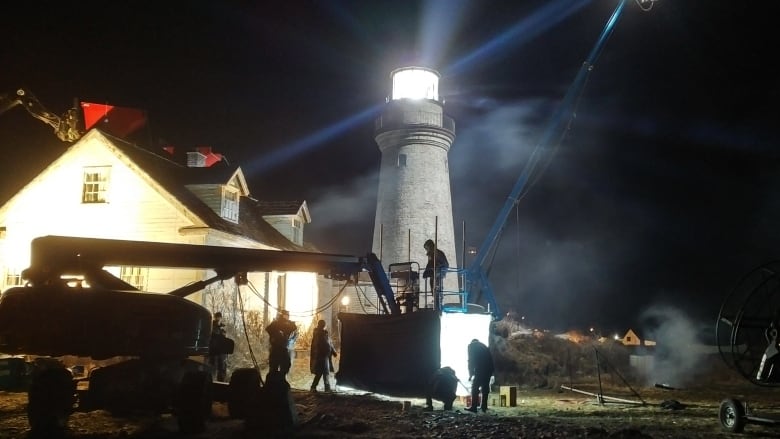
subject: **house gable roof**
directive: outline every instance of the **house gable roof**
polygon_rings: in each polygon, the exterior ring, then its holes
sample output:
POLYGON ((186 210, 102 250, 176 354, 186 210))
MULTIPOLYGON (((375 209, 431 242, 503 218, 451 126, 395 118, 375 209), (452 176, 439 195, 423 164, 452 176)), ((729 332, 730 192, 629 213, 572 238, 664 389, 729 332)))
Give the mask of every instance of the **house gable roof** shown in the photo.
POLYGON ((639 336, 633 329, 629 328, 623 337, 624 339, 627 337, 632 336, 637 338, 641 338, 639 336))
POLYGON ((242 171, 238 166, 217 166, 205 168, 191 168, 175 162, 159 154, 96 130, 91 130, 80 142, 92 136, 101 136, 110 148, 113 148, 117 155, 131 166, 145 175, 162 190, 170 194, 172 199, 201 220, 207 227, 230 234, 246 238, 282 250, 301 250, 301 247, 291 242, 258 215, 253 205, 255 201, 245 196, 240 197, 239 220, 237 224, 222 218, 185 186, 189 184, 234 184, 241 188, 242 193, 250 193, 242 171))
POLYGON ((294 215, 301 216, 306 224, 311 222, 310 215, 306 201, 258 201, 256 209, 259 215, 264 216, 277 216, 294 215))
POLYGON ((250 196, 250 191, 244 175, 242 169, 238 166, 218 165, 210 167, 188 167, 179 165, 182 169, 180 178, 183 185, 226 185, 238 189, 240 194, 244 196, 250 196))

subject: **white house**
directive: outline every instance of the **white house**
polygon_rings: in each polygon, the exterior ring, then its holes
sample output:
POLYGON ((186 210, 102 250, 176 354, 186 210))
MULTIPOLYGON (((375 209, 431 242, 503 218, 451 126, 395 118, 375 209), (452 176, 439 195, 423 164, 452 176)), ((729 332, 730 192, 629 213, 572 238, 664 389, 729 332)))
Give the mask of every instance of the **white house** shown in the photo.
MULTIPOLYGON (((54 235, 283 250, 314 251, 303 243, 303 228, 311 219, 305 202, 284 204, 285 209, 270 209, 268 205, 253 198, 240 167, 227 165, 207 148, 188 153, 187 164, 177 163, 162 150, 158 154, 93 129, 74 144, 0 208, 0 286, 2 290, 22 283, 21 272, 30 264, 30 242, 34 237, 54 235)), ((217 283, 188 298, 230 318, 240 319, 239 309, 252 309, 260 312, 262 323, 274 317, 278 308, 289 309, 292 319, 306 326, 315 318, 333 319, 328 311, 313 312, 318 309, 321 292, 331 292, 331 281, 312 273, 275 272, 248 274, 249 288, 217 283)), ((107 268, 122 279, 144 291, 162 293, 211 276, 205 271, 124 266, 107 268)))
POLYGON ((621 340, 622 344, 628 346, 655 346, 657 342, 650 340, 642 340, 632 329, 628 329, 626 333, 621 340))

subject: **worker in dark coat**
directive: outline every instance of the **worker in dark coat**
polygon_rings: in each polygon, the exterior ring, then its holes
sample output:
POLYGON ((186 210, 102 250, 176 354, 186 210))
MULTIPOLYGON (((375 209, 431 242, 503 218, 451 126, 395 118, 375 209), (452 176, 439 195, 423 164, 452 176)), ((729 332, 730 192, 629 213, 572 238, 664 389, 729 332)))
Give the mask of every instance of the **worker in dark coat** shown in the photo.
POLYGON ((227 370, 227 354, 225 353, 226 335, 225 325, 222 321, 222 316, 221 312, 216 312, 213 316, 211 335, 209 346, 209 354, 208 358, 212 373, 212 379, 223 382, 226 380, 227 370))
POLYGON ((287 375, 292 365, 292 354, 298 334, 298 329, 296 324, 289 319, 289 311, 285 310, 281 310, 276 319, 266 327, 266 331, 269 335, 270 341, 269 364, 269 372, 276 371, 281 371, 283 375, 287 375))
POLYGON ((427 259, 427 264, 423 274, 423 278, 428 278, 430 283, 430 291, 434 293, 435 303, 435 309, 441 309, 442 298, 441 293, 443 289, 443 280, 449 267, 447 258, 444 252, 436 247, 435 242, 429 239, 424 242, 424 247, 426 251, 427 259))
POLYGON ((325 328, 327 323, 323 320, 319 320, 317 326, 314 330, 312 340, 310 352, 310 371, 315 375, 310 390, 315 393, 320 380, 322 377, 325 391, 327 392, 331 391, 331 387, 329 377, 330 372, 333 371, 332 358, 336 356, 337 352, 333 345, 328 332, 325 328))
POLYGON ((438 400, 444 403, 444 410, 451 410, 456 397, 456 393, 458 380, 455 371, 451 368, 445 366, 435 371, 428 384, 426 390, 426 408, 433 411, 432 399, 438 400))
POLYGON ((481 410, 486 413, 488 404, 488 397, 490 390, 490 381, 494 371, 494 365, 491 353, 489 347, 474 338, 468 346, 468 367, 470 376, 469 379, 472 383, 471 392, 471 406, 465 409, 472 412, 477 412, 480 394, 481 390, 481 410))

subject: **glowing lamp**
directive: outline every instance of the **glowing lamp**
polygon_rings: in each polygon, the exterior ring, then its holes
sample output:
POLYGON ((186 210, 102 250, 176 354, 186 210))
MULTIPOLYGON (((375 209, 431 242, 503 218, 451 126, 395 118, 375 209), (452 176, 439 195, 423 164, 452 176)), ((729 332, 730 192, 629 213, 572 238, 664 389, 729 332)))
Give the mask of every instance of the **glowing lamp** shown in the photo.
POLYGON ((439 74, 434 70, 421 67, 408 67, 395 70, 391 74, 393 87, 392 96, 392 100, 405 99, 423 99, 438 100, 438 88, 439 74))
POLYGON ((347 306, 348 306, 350 302, 350 298, 347 296, 343 296, 340 301, 341 305, 346 307, 347 306))

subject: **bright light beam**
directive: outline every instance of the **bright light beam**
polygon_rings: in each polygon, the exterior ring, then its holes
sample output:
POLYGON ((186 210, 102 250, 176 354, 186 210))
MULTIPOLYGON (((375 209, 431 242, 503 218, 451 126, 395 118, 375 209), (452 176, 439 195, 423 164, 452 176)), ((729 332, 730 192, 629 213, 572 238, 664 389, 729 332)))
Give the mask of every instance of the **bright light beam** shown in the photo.
POLYGON ((315 148, 345 132, 353 127, 362 125, 367 120, 369 120, 377 116, 382 104, 377 104, 345 119, 326 127, 290 144, 282 146, 269 153, 250 161, 247 165, 245 169, 248 175, 266 172, 276 167, 288 162, 302 154, 307 152, 315 148))
POLYGON ((589 4, 592 0, 558 0, 548 3, 534 13, 470 53, 451 64, 445 71, 452 76, 466 69, 474 63, 478 63, 490 56, 494 56, 501 50, 505 51, 506 46, 518 46, 526 43, 548 30, 589 4))
POLYGON ((477 254, 468 269, 468 278, 472 279, 472 284, 481 286, 482 291, 487 291, 488 300, 494 310, 494 315, 499 316, 498 307, 492 294, 488 277, 489 271, 485 264, 487 256, 494 255, 500 237, 509 214, 519 200, 531 175, 535 170, 542 154, 549 148, 555 146, 553 142, 556 138, 560 141, 565 135, 567 131, 560 132, 564 121, 570 120, 576 112, 577 100, 584 90, 587 78, 622 13, 625 5, 629 0, 620 0, 587 58, 567 91, 562 103, 548 124, 540 141, 534 148, 500 213, 477 254))
POLYGON ((467 5, 471 4, 466 0, 428 0, 425 4, 423 15, 420 24, 419 33, 421 37, 420 46, 421 55, 419 61, 422 65, 431 67, 440 66, 440 57, 445 53, 448 46, 463 19, 467 5))

